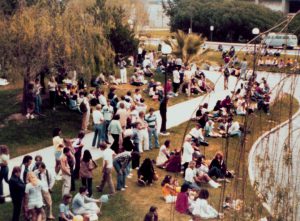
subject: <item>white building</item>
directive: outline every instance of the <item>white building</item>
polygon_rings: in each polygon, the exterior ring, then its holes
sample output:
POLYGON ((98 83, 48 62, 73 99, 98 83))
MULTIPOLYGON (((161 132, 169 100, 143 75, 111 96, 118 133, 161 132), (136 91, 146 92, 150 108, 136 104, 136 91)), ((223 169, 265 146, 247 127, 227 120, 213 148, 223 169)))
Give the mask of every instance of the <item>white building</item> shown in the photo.
POLYGON ((299 9, 300 11, 300 0, 254 0, 256 4, 261 4, 275 11, 280 11, 286 13, 296 13, 299 9))

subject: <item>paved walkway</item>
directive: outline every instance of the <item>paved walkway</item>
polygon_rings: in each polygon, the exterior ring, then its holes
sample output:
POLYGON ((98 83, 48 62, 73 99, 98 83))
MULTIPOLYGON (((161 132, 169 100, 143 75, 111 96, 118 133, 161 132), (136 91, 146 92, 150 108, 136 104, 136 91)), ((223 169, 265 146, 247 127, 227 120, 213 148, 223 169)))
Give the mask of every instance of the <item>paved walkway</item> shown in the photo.
MULTIPOLYGON (((209 95, 205 95, 168 107, 167 118, 167 129, 177 126, 189 120, 195 111, 201 103, 208 102, 209 104, 209 110, 213 108, 217 100, 224 99, 226 95, 230 94, 230 90, 223 91, 223 77, 219 73, 206 71, 205 72, 208 79, 215 83, 215 91, 210 93, 209 95)), ((50 171, 54 171, 55 162, 54 157, 54 150, 53 146, 49 146, 39 150, 29 153, 33 158, 37 155, 41 155, 47 167, 50 171)), ((101 158, 101 150, 91 147, 93 137, 93 133, 88 133, 83 140, 84 148, 90 150, 94 159, 98 159, 101 158)), ((17 157, 10 160, 9 165, 10 173, 13 167, 17 165, 21 165, 22 160, 24 155, 17 157)), ((229 82, 229 89, 233 90, 236 82, 236 78, 232 77, 229 82)), ((4 182, 4 193, 7 194, 9 193, 8 186, 4 182)), ((161 119, 158 111, 154 112, 158 117, 158 123, 160 126, 161 119)), ((49 139, 53 139, 50 136, 49 139)))

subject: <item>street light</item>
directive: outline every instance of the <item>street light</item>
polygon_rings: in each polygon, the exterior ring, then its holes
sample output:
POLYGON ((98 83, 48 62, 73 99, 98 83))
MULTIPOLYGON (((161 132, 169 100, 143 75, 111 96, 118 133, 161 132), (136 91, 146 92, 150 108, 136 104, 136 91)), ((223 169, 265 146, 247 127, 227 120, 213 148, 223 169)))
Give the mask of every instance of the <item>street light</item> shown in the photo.
POLYGON ((214 26, 212 24, 210 27, 210 41, 212 41, 213 37, 214 26))
POLYGON ((164 44, 163 44, 161 49, 162 55, 162 61, 164 65, 165 69, 164 70, 165 78, 164 93, 164 97, 160 104, 160 109, 159 107, 161 118, 162 118, 161 125, 160 134, 163 135, 169 135, 166 128, 167 116, 167 104, 168 100, 167 91, 167 69, 166 71, 167 65, 167 56, 172 53, 172 49, 170 45, 164 44))
POLYGON ((257 55, 256 50, 256 43, 257 37, 255 36, 259 35, 260 31, 258 28, 253 28, 252 30, 252 34, 255 35, 254 44, 253 60, 253 72, 252 76, 254 80, 255 78, 255 74, 256 64, 256 60, 257 56, 255 55, 257 55))

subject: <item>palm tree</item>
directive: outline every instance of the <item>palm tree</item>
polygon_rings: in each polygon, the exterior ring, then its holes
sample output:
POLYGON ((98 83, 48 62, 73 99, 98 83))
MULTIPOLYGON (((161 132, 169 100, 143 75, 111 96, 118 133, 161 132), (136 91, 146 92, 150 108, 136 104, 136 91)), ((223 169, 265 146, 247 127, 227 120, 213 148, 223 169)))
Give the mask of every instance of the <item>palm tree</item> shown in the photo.
POLYGON ((172 52, 176 57, 180 57, 181 58, 183 62, 188 64, 199 59, 199 56, 201 53, 202 46, 206 39, 199 35, 193 33, 191 34, 187 34, 180 30, 179 30, 173 34, 173 38, 166 39, 164 42, 172 47, 172 52))

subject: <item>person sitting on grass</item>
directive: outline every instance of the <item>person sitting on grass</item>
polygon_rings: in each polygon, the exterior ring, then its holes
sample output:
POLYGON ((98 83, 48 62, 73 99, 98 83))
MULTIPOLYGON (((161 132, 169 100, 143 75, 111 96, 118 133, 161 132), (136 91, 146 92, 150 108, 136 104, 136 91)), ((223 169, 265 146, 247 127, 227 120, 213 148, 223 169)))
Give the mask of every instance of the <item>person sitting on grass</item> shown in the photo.
POLYGON ((193 141, 196 145, 197 146, 204 145, 202 146, 207 146, 209 145, 207 141, 204 140, 204 138, 201 126, 200 124, 196 124, 195 127, 190 130, 189 135, 192 136, 192 143, 193 141))
POLYGON ((210 205, 208 204, 207 200, 209 197, 209 193, 206 189, 202 189, 199 194, 197 199, 191 204, 190 209, 189 209, 192 214, 194 217, 198 217, 204 219, 211 219, 218 218, 219 216, 219 214, 216 209, 215 209, 210 205))
POLYGON ((170 157, 170 151, 169 153, 170 143, 171 143, 170 140, 167 140, 163 143, 165 144, 161 146, 159 152, 158 156, 156 160, 156 165, 159 167, 165 168, 165 167, 168 163, 168 161, 170 157))
POLYGON ((153 165, 151 160, 149 159, 151 158, 146 158, 143 162, 138 171, 138 183, 143 186, 148 185, 152 185, 154 179, 155 173, 153 165))
POLYGON ((172 178, 172 176, 168 175, 167 174, 161 184, 162 188, 162 193, 164 198, 167 204, 168 203, 172 203, 176 202, 177 195, 177 191, 178 183, 176 179, 172 178))
POLYGON ((179 173, 181 172, 181 151, 179 150, 175 150, 175 153, 172 155, 170 157, 166 165, 166 171, 170 172, 179 173))
POLYGON ((207 121, 207 122, 204 128, 204 133, 206 137, 222 137, 222 135, 214 131, 214 122, 211 120, 207 121))
POLYGON ((223 159, 223 153, 219 151, 215 154, 215 155, 214 159, 211 162, 209 166, 208 176, 217 178, 217 181, 222 181, 226 180, 228 183, 229 181, 224 178, 233 178, 233 177, 232 173, 227 170, 227 168, 226 164, 223 159))
POLYGON ((188 168, 185 170, 184 183, 188 185, 190 189, 196 190, 196 191, 200 190, 200 188, 197 184, 197 180, 198 181, 195 167, 196 165, 195 161, 190 161, 188 168))
POLYGON ((145 221, 158 221, 157 207, 153 206, 151 206, 148 213, 145 215, 144 220, 145 221))
POLYGON ((176 211, 183 214, 188 213, 189 203, 189 194, 188 196, 189 185, 187 184, 183 184, 181 187, 180 193, 178 193, 176 201, 175 206, 176 211))
POLYGON ((79 193, 76 194, 73 199, 72 204, 73 213, 76 215, 81 215, 83 216, 85 221, 91 220, 89 219, 92 217, 94 217, 98 215, 101 215, 101 207, 102 203, 100 200, 96 199, 90 198, 87 196, 88 192, 86 186, 85 188, 84 186, 79 188, 79 193), (100 204, 100 207, 98 207, 97 203, 100 204))
POLYGON ((72 221, 74 216, 74 214, 70 211, 69 206, 70 202, 71 204, 72 199, 72 195, 68 194, 67 194, 63 196, 63 201, 59 206, 59 210, 60 214, 59 215, 59 221, 72 221))

